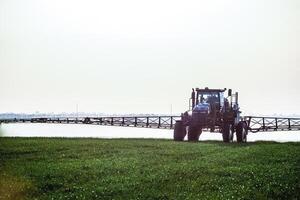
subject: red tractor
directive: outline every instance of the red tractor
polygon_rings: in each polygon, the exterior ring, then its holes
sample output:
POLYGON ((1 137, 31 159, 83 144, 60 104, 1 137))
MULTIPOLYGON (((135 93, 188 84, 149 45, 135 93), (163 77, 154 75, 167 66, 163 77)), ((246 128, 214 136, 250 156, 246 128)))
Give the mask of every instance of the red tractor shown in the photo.
POLYGON ((224 143, 225 142, 232 142, 233 140, 234 133, 236 133, 237 142, 246 142, 247 138, 248 129, 247 122, 242 120, 239 109, 238 100, 238 93, 233 94, 231 89, 228 90, 228 95, 229 96, 225 97, 224 93, 227 89, 210 89, 206 87, 205 89, 201 89, 197 88, 192 90, 191 98, 190 99, 189 110, 181 114, 181 120, 177 120, 175 125, 174 132, 174 141, 183 141, 186 135, 188 135, 188 141, 198 141, 199 137, 203 130, 207 129, 211 132, 218 132, 222 133, 224 143))

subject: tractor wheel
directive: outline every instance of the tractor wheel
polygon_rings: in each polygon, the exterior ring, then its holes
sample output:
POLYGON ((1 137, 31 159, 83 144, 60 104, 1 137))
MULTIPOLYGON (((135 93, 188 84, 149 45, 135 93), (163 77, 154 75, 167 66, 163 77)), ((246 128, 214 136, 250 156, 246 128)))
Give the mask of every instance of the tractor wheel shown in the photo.
POLYGON ((199 139, 200 134, 202 133, 202 129, 197 128, 199 127, 193 126, 189 126, 188 131, 188 141, 198 141, 199 139))
POLYGON ((183 125, 182 121, 177 121, 175 124, 174 130, 174 134, 173 137, 174 141, 183 141, 185 136, 186 136, 186 127, 184 126, 183 125))
POLYGON ((242 121, 238 123, 236 133, 237 138, 237 142, 241 143, 244 142, 244 144, 247 140, 247 124, 244 122, 242 121))
POLYGON ((232 124, 229 123, 225 123, 223 126, 222 134, 223 138, 223 142, 227 142, 226 143, 234 141, 233 140, 233 131, 232 124))

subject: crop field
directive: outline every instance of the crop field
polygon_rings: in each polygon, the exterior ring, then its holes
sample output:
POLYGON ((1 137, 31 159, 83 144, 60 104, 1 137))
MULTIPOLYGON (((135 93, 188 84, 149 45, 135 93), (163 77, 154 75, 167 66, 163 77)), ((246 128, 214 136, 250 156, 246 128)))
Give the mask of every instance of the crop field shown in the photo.
POLYGON ((176 142, 169 140, 143 139, 78 139, 48 138, 0 138, 0 199, 300 199, 300 143, 289 143, 259 142, 243 144, 225 144, 221 142, 200 142, 196 143, 176 142))

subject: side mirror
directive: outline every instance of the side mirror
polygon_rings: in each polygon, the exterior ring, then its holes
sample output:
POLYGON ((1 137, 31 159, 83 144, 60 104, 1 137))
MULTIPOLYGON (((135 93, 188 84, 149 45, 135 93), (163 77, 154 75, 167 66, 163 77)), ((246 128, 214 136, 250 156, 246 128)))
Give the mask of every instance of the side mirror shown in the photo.
POLYGON ((232 96, 232 89, 229 89, 228 92, 228 96, 232 96))

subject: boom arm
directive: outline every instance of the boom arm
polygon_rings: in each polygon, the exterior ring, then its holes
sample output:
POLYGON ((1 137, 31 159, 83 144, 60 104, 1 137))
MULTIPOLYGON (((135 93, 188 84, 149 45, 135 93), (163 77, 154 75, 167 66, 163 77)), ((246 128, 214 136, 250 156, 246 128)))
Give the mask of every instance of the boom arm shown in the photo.
POLYGON ((267 131, 283 131, 300 130, 300 118, 290 118, 270 117, 266 117, 248 116, 244 116, 243 119, 247 122, 248 130, 252 132, 267 131))

